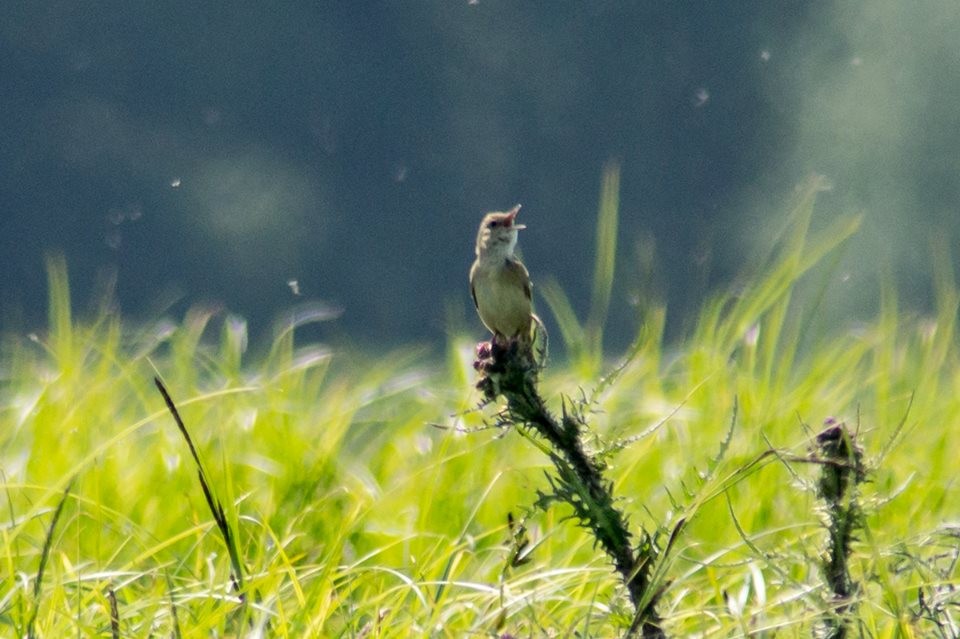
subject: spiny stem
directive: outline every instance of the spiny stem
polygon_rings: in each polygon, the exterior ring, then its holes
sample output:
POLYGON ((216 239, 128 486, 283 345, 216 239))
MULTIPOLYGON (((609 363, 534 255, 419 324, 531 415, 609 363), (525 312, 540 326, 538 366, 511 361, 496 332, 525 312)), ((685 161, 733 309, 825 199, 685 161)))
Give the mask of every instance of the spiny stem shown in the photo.
POLYGON ((862 461, 863 453, 845 424, 828 420, 826 429, 816 436, 817 453, 822 463, 817 493, 825 501, 828 536, 828 544, 822 560, 822 569, 825 580, 831 591, 832 611, 824 620, 827 630, 826 636, 831 639, 844 639, 847 635, 846 615, 854 608, 853 600, 859 586, 850 576, 849 561, 854 533, 862 524, 862 514, 854 488, 865 479, 866 473, 862 461))
POLYGON ((482 375, 478 387, 490 402, 501 394, 507 401, 507 420, 549 441, 557 477, 547 477, 553 491, 550 495, 541 494, 539 502, 542 506, 552 501, 562 501, 572 507, 582 526, 588 529, 611 559, 627 590, 635 610, 634 620, 627 637, 661 638, 665 636, 659 625, 660 619, 655 608, 659 594, 651 592, 651 569, 659 553, 650 536, 641 528, 640 543, 634 548, 625 515, 615 507, 611 483, 603 478, 604 465, 584 449, 582 439, 585 421, 564 402, 561 419, 557 419, 548 409, 537 388, 537 366, 531 353, 516 341, 501 344, 496 341, 480 346, 475 366, 482 375))

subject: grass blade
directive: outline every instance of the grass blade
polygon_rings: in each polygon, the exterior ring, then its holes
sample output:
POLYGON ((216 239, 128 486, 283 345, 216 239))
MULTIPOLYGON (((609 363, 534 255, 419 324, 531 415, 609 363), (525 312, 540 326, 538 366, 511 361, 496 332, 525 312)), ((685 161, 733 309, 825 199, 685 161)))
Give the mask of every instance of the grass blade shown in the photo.
POLYGON ((596 256, 594 269, 590 311, 588 326, 591 342, 590 347, 599 351, 602 347, 602 333, 610 304, 615 270, 619 213, 620 169, 619 161, 610 161, 604 169, 597 221, 596 244, 595 248, 596 256))
POLYGON ((112 588, 108 590, 108 599, 110 607, 110 615, 111 637, 114 639, 120 639, 119 613, 117 600, 115 592, 112 588))
POLYGON ((231 576, 234 589, 239 595, 241 602, 245 602, 243 571, 235 536, 219 499, 214 495, 199 455, 175 404, 165 386, 159 378, 155 376, 154 381, 187 444, 198 470, 198 476, 205 499, 228 550, 233 570, 231 576))
POLYGON ((27 635, 29 639, 33 639, 37 636, 35 632, 35 625, 39 610, 39 599, 42 588, 42 584, 55 530, 72 487, 75 480, 71 480, 64 491, 62 496, 56 508, 45 539, 37 572, 33 590, 34 600, 34 609, 28 622, 27 626, 28 628, 27 635))

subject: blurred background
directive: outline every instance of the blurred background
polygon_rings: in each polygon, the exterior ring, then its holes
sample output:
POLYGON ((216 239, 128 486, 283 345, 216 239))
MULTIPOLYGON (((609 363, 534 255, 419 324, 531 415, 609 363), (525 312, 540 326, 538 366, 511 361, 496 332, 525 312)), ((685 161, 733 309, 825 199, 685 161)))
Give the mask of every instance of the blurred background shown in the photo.
POLYGON ((931 240, 956 244, 960 215, 960 6, 955 0, 906 3, 895 0, 693 2, 442 0, 272 3, 249 2, 13 2, 0 6, 0 327, 23 331, 43 326, 46 305, 44 255, 65 254, 77 300, 88 300, 102 278, 115 275, 117 304, 126 317, 148 319, 211 302, 247 318, 254 333, 265 331, 277 315, 306 301, 320 301, 341 314, 320 329, 322 337, 376 346, 415 342, 440 344, 449 326, 484 333, 472 309, 466 282, 477 225, 484 212, 523 203, 521 250, 535 282, 556 279, 582 315, 589 304, 597 204, 604 164, 614 158, 622 168, 617 273, 608 332, 610 346, 623 345, 635 334, 641 308, 655 300, 669 305, 668 325, 683 326, 708 292, 727 283, 781 221, 793 189, 813 172, 825 175, 834 187, 818 203, 818 219, 863 210, 865 223, 836 272, 836 309, 845 314, 870 311, 878 272, 892 272, 913 304, 928 304, 931 240))

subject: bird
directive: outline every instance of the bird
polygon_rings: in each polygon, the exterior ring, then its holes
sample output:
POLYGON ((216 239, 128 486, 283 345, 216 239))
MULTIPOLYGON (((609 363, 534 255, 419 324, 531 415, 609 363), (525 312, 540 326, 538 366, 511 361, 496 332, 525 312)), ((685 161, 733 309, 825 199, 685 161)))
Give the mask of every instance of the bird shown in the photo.
POLYGON ((471 267, 469 277, 472 297, 482 323, 493 333, 493 343, 503 346, 515 339, 521 346, 529 348, 533 341, 532 329, 534 323, 540 324, 532 310, 532 283, 527 269, 515 254, 519 231, 527 227, 515 221, 522 205, 518 204, 506 212, 489 212, 483 218, 477 234, 475 249, 476 258, 471 267))

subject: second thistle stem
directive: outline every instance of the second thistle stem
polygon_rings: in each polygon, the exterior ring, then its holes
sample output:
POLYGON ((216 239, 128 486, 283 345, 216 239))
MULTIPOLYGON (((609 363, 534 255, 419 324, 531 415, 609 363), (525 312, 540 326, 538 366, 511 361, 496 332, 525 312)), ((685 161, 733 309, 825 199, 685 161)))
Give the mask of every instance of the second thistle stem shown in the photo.
POLYGON ((855 531, 862 526, 862 515, 856 492, 857 485, 866 479, 862 450, 856 441, 855 435, 848 430, 845 424, 828 420, 827 427, 816 436, 816 444, 822 463, 817 493, 824 500, 828 534, 828 545, 822 560, 822 570, 831 594, 833 612, 825 617, 826 636, 832 639, 842 639, 848 636, 848 613, 853 610, 858 586, 851 577, 849 563, 855 531))

